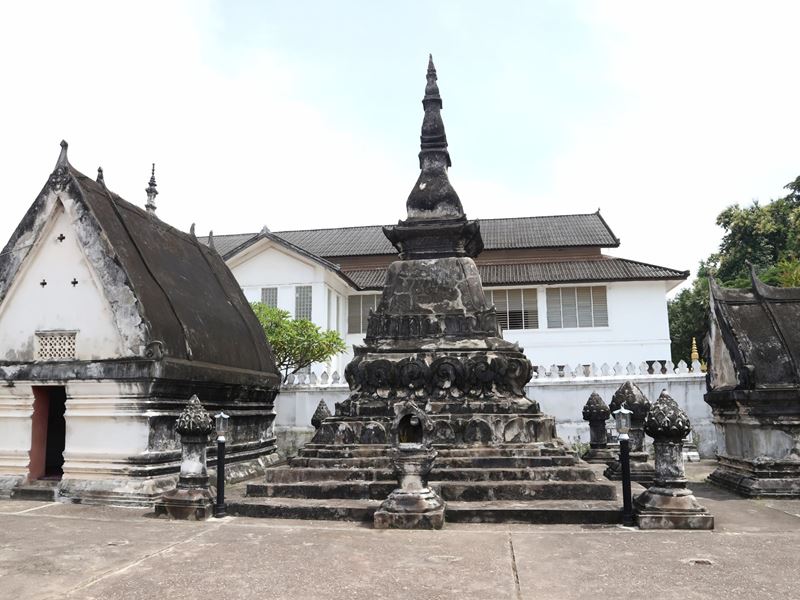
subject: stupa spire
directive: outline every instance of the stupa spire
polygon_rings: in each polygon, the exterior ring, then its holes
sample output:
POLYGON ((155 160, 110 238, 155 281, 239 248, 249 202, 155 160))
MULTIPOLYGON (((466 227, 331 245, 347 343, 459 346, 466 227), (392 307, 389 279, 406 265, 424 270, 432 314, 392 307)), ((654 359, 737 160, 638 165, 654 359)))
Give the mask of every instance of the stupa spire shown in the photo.
POLYGON ((151 177, 149 181, 149 184, 145 191, 146 191, 147 195, 146 209, 149 214, 155 214, 156 208, 155 199, 158 194, 154 172, 156 164, 152 163, 151 177))
POLYGON ((447 169, 451 164, 443 121, 441 116, 442 102, 437 81, 437 73, 431 56, 429 55, 425 92, 423 100, 424 114, 421 132, 421 149, 419 155, 421 173, 407 200, 408 219, 456 219, 465 218, 459 197, 448 180, 447 169))

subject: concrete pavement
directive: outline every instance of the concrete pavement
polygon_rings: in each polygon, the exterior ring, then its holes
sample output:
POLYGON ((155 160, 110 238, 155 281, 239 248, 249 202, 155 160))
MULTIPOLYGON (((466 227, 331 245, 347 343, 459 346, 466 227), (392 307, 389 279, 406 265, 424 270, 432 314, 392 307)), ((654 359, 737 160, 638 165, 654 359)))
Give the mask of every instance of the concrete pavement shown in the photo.
MULTIPOLYGON (((165 521, 149 517, 147 510, 13 501, 0 502, 0 599, 149 599, 153 598, 374 599, 393 598, 564 599, 653 597, 661 599, 740 598, 800 598, 797 550, 800 545, 800 500, 745 500, 696 482, 692 487, 716 516, 715 532, 640 531, 617 527, 499 525, 447 525, 443 531, 380 531, 350 523, 229 518, 202 523, 165 521)), ((688 469, 696 480, 706 472, 707 465, 688 469)))

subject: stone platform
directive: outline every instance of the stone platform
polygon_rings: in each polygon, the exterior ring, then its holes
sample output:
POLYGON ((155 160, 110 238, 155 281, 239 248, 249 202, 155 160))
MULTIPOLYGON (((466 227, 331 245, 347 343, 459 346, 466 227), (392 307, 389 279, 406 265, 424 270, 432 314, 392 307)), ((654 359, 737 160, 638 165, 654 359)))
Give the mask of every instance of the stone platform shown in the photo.
MULTIPOLYGON (((438 449, 439 454, 429 478, 429 485, 446 501, 445 520, 451 522, 585 523, 590 524, 620 522, 620 502, 615 484, 602 478, 602 466, 585 463, 563 449, 557 442, 520 445, 510 444, 488 447, 438 449)), ((228 505, 229 515, 360 521, 371 521, 375 511, 396 486, 388 455, 388 446, 331 446, 310 444, 305 447, 302 456, 290 459, 286 465, 267 469, 265 482, 247 484, 244 497, 233 499, 228 505)))

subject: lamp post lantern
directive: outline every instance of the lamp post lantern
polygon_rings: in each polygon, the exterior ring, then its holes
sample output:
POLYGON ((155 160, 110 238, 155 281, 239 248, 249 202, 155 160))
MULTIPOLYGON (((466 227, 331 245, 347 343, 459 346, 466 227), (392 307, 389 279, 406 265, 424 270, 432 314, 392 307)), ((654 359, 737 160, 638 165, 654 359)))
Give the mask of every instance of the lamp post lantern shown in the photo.
POLYGON ((626 526, 630 526, 634 525, 632 506, 631 478, 630 463, 630 439, 628 433, 630 431, 632 411, 628 410, 625 406, 621 406, 618 410, 613 413, 616 424, 616 428, 619 434, 620 454, 620 464, 622 471, 623 505, 622 523, 626 526))
POLYGON ((224 490, 225 480, 225 447, 229 416, 221 410, 215 417, 216 422, 217 444, 217 500, 214 510, 214 517, 219 518, 226 516, 226 511, 224 490))

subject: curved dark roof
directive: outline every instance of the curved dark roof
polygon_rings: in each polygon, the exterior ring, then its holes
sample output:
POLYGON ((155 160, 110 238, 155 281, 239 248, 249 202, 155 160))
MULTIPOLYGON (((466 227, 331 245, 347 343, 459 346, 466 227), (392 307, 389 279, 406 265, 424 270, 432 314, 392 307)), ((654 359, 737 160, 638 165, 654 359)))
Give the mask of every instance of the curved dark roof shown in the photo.
POLYGON ((726 346, 738 376, 740 388, 754 388, 778 386, 798 386, 800 380, 800 288, 777 288, 762 283, 751 268, 752 289, 728 289, 720 287, 712 277, 710 281, 711 307, 712 314, 711 327, 726 346))
MULTIPOLYGON (((485 250, 569 247, 618 247, 619 242, 599 212, 586 214, 487 219, 479 220, 485 250)), ((398 253, 385 236, 381 226, 360 226, 339 228, 273 232, 271 233, 315 255, 327 258, 346 256, 381 255, 394 255, 398 253)), ((223 257, 230 258, 229 253, 258 233, 214 236, 215 246, 223 257)), ((208 238, 200 238, 206 244, 208 238)))
MULTIPOLYGON (((234 277, 219 255, 192 236, 172 227, 108 190, 105 186, 82 174, 67 163, 65 152, 59 164, 66 167, 64 185, 76 203, 81 203, 107 240, 114 261, 119 264, 135 297, 138 311, 146 326, 148 342, 161 341, 165 357, 260 372, 277 376, 272 353, 263 331, 234 277)), ((30 232, 34 215, 42 209, 50 185, 49 181, 10 240, 8 248, 30 232)), ((0 271, 10 284, 24 258, 5 269, 0 258, 0 271)))
MULTIPOLYGON (((681 271, 631 260, 605 256, 595 258, 546 262, 533 262, 518 264, 478 264, 483 286, 518 285, 529 285, 626 281, 663 280, 685 280, 689 275, 689 271, 681 271)), ((373 269, 345 270, 346 274, 363 289, 382 289, 385 281, 386 268, 373 269)))

